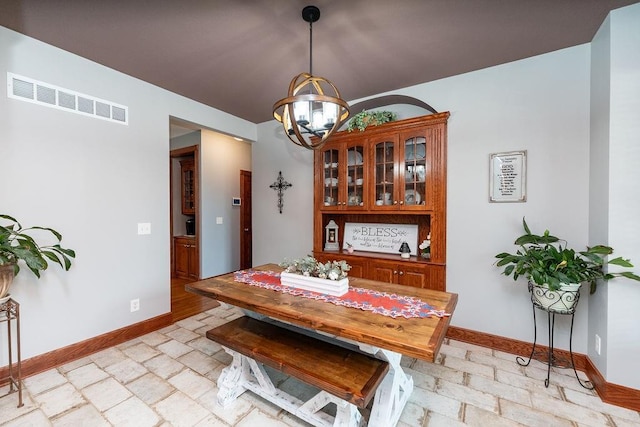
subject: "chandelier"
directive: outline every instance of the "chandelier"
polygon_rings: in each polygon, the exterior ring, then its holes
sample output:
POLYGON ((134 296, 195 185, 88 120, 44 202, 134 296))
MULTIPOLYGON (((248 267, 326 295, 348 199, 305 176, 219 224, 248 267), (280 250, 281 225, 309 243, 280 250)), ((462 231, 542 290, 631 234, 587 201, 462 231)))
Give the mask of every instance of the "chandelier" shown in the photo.
POLYGON ((320 18, 320 10, 315 6, 305 6, 302 11, 302 18, 309 23, 310 33, 310 58, 309 73, 302 73, 293 78, 289 86, 288 96, 276 102, 273 107, 273 115, 275 119, 282 123, 287 137, 294 143, 305 148, 314 150, 322 147, 330 136, 334 133, 349 116, 348 104, 342 99, 336 87, 328 80, 322 77, 312 76, 312 24, 320 18))

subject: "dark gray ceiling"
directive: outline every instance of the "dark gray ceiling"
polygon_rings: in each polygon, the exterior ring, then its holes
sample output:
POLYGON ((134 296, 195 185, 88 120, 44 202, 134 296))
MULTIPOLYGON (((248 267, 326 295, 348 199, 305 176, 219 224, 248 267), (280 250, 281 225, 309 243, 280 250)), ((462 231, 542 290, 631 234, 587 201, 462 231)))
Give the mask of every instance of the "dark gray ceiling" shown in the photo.
MULTIPOLYGON (((321 18, 313 27, 313 73, 332 80, 344 99, 352 100, 589 42, 610 10, 632 4, 638 0, 113 0, 0 0, 0 24, 17 31, 203 103, 256 123, 272 119, 272 103, 286 96, 289 81, 298 73, 309 70, 309 25, 301 19, 302 7, 312 3, 321 9, 321 18)), ((438 110, 447 106, 432 105, 438 110)))

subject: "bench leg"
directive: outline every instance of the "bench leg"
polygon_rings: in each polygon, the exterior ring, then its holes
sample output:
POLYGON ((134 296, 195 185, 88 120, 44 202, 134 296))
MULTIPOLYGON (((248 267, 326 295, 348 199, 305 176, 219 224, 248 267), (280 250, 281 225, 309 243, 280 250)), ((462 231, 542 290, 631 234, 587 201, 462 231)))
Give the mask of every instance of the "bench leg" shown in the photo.
POLYGON ((413 381, 412 377, 406 374, 400 365, 401 354, 385 350, 380 349, 377 356, 389 363, 389 371, 377 390, 373 402, 372 410, 368 425, 370 427, 387 427, 396 425, 405 406, 413 390, 413 381))
POLYGON ((318 412, 331 403, 336 404, 336 415, 332 427, 356 427, 362 425, 362 416, 355 405, 340 399, 324 391, 321 391, 306 402, 294 413, 301 418, 310 422, 317 420, 318 412))
POLYGON ((356 406, 345 401, 339 401, 341 402, 336 402, 337 410, 335 419, 333 427, 352 427, 359 426, 363 424, 363 419, 361 414, 358 410, 356 406))
POLYGON ((217 381, 217 385, 219 389, 217 396, 218 403, 225 408, 246 390, 245 386, 246 382, 250 380, 251 375, 248 360, 240 354, 223 346, 225 351, 233 357, 232 363, 223 369, 217 381))
POLYGON ((217 396, 217 401, 221 406, 226 407, 245 391, 249 390, 295 415, 315 426, 322 427, 357 427, 362 425, 363 419, 356 406, 340 399, 324 391, 320 391, 312 398, 305 402, 276 388, 266 372, 262 364, 233 350, 223 346, 224 350, 233 357, 232 363, 223 369, 217 383, 219 390, 217 396), (336 416, 332 417, 320 411, 329 403, 334 403, 336 407, 336 416))

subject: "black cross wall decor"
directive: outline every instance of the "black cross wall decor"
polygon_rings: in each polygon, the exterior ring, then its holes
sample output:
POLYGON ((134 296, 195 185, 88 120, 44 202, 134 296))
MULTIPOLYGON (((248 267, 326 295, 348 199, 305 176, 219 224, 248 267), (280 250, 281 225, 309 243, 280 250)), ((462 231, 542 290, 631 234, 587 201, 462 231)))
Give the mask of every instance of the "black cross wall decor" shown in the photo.
POLYGON ((281 171, 279 171, 278 178, 274 183, 270 185, 270 189, 271 188, 277 191, 278 201, 277 205, 279 209, 279 213, 282 214, 283 206, 283 192, 288 188, 292 187, 292 184, 284 180, 283 176, 281 171))

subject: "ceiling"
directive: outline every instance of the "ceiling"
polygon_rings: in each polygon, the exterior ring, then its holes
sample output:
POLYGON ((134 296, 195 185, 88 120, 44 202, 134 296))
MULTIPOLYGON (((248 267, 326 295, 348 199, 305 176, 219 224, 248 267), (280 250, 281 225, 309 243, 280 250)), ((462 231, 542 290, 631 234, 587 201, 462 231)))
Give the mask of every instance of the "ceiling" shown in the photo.
MULTIPOLYGON (((255 123, 271 120, 273 103, 286 96, 289 83, 294 76, 309 69, 309 24, 301 19, 301 9, 313 3, 321 9, 321 18, 313 27, 313 73, 331 80, 347 101, 513 61, 591 41, 610 10, 632 4, 638 0, 280 0, 1 0, 0 25, 4 26, 122 72, 255 123)), ((447 108, 426 100, 438 110, 447 108)))

